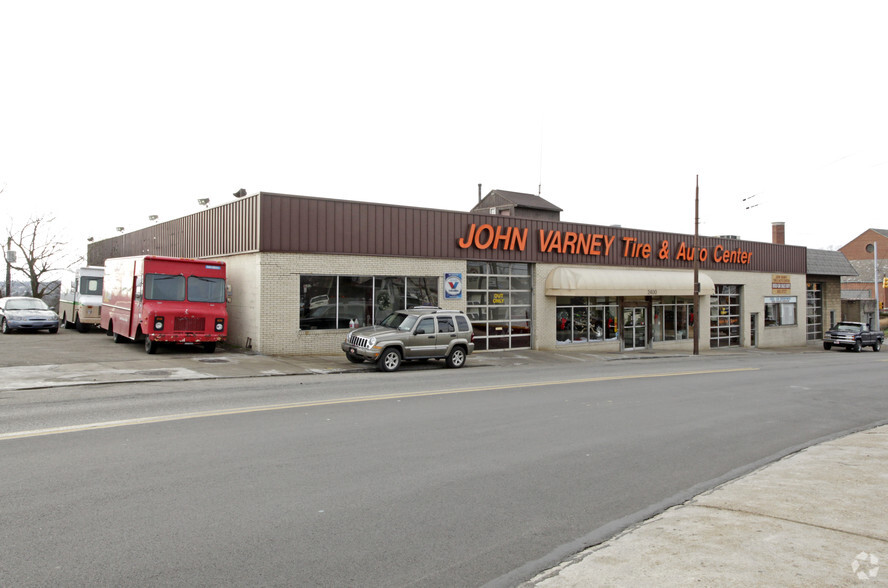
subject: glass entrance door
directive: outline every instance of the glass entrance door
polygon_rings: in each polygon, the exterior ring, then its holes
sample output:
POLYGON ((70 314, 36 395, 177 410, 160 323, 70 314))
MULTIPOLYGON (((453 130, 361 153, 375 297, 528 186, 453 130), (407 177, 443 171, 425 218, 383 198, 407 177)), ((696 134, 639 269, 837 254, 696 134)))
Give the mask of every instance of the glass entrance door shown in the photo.
POLYGON ((642 349, 646 348, 646 308, 641 307, 639 308, 624 308, 623 313, 623 338, 625 350, 642 349))

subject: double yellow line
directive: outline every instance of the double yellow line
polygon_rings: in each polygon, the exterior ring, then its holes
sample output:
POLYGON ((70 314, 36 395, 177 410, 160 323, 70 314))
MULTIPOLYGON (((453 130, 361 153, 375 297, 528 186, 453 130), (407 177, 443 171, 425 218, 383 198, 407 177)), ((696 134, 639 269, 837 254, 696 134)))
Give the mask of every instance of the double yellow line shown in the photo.
POLYGON ((246 414, 251 413, 375 401, 402 399, 510 389, 565 385, 612 381, 714 374, 750 371, 757 371, 759 368, 738 368, 734 369, 708 370, 652 374, 611 376, 601 377, 498 385, 428 391, 410 392, 309 401, 209 411, 175 414, 119 420, 0 434, 0 441, 129 426, 202 418, 246 414))

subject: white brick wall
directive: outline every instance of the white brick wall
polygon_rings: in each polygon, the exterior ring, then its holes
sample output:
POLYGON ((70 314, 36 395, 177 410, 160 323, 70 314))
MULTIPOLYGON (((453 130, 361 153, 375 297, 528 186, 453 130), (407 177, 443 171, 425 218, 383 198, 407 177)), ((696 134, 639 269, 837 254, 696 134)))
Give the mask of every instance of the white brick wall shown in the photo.
MULTIPOLYGON (((300 274, 328 275, 434 276, 438 278, 439 306, 466 311, 466 299, 444 300, 443 277, 445 272, 459 272, 466 276, 466 262, 462 260, 438 260, 364 256, 272 253, 255 253, 224 258, 228 268, 229 283, 233 289, 230 305, 229 344, 243 347, 249 337, 255 351, 270 355, 301 355, 338 353, 348 329, 299 331, 300 274)), ((743 284, 741 299, 742 323, 741 346, 750 346, 750 313, 759 313, 759 346, 764 348, 805 345, 806 276, 791 275, 791 295, 797 296, 797 326, 764 328, 764 296, 771 296, 772 273, 705 271, 716 284, 743 284)), ((545 296, 545 279, 557 265, 536 263, 533 267, 533 348, 546 350, 565 349, 555 345, 556 298, 545 296)), ((700 321, 701 349, 709 348, 709 296, 701 296, 700 321)), ((693 350, 693 341, 654 343, 657 350, 693 350)), ((618 351, 620 342, 578 344, 593 352, 618 351)))
POLYGON ((259 337, 254 339, 253 348, 264 354, 275 355, 304 355, 337 353, 349 329, 315 330, 300 331, 299 326, 299 313, 302 302, 300 295, 300 274, 352 276, 358 275, 391 276, 436 276, 438 280, 439 307, 465 310, 466 304, 465 296, 459 300, 444 300, 443 277, 445 272, 459 272, 465 277, 466 265, 465 260, 439 260, 343 255, 295 254, 262 253, 261 258, 261 307, 263 311, 259 319, 259 337))

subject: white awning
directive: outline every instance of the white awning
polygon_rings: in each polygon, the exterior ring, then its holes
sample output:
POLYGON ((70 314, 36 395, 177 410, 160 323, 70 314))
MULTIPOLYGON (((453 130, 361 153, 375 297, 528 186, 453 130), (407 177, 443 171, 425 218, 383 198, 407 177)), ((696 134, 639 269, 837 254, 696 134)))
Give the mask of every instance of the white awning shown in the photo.
MULTIPOLYGON (((611 269, 613 268, 559 267, 550 272, 546 280, 546 295, 557 296, 693 296, 693 271, 679 270, 611 269)), ((702 295, 712 295, 715 291, 713 280, 700 271, 698 275, 702 295)))

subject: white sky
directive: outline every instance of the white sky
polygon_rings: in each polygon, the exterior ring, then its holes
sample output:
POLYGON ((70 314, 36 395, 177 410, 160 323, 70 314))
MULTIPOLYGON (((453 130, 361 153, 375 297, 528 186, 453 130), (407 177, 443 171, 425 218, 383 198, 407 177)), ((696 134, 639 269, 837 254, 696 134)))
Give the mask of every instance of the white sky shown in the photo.
POLYGON ((167 220, 198 211, 197 197, 222 205, 241 189, 468 211, 477 201, 477 187, 537 193, 564 209, 561 220, 693 234, 695 175, 700 174, 701 235, 735 234, 747 240, 770 241, 772 221, 785 221, 787 243, 837 249, 870 227, 885 228, 888 187, 888 1, 613 2, 423 1, 265 2, 94 2, 0 0, 0 189, 0 224, 21 224, 30 214, 53 213, 57 229, 84 255, 87 236, 100 239, 148 225, 151 213, 167 220))

